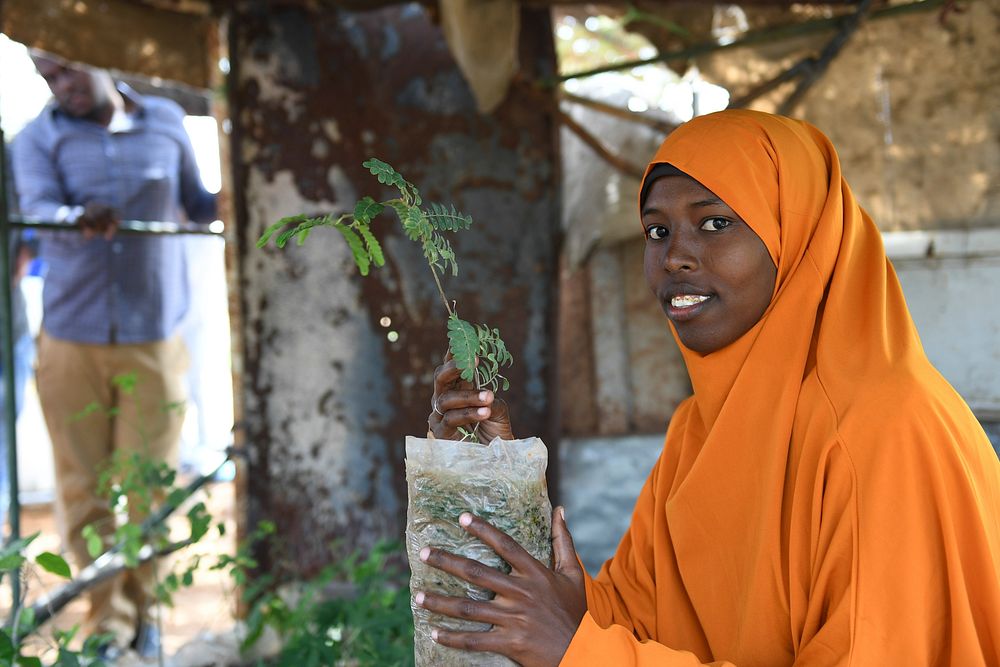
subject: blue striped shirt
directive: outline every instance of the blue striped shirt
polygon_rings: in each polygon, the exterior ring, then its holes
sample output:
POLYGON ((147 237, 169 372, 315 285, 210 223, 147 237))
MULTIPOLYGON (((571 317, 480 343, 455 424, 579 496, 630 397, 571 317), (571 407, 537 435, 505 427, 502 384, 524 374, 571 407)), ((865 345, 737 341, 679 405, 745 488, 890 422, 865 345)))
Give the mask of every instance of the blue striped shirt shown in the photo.
MULTIPOLYGON (((22 216, 40 220, 74 220, 88 201, 113 206, 123 219, 210 222, 216 217, 215 197, 202 187, 190 140, 182 124, 183 111, 176 103, 163 98, 137 95, 133 90, 121 90, 137 107, 129 116, 131 123, 121 130, 68 116, 52 103, 16 136, 11 151, 22 216)), ((151 342, 171 337, 187 311, 189 300, 184 238, 119 234, 109 241, 99 237, 85 241, 79 232, 50 232, 42 237, 39 253, 48 266, 43 292, 43 328, 53 337, 76 342, 102 344, 151 342)))

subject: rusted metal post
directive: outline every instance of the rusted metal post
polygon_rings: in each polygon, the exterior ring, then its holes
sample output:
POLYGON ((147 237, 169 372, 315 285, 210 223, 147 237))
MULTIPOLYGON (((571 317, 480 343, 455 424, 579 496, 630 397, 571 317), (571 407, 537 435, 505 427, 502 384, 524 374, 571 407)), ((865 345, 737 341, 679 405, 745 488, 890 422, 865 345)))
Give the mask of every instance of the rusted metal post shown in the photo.
MULTIPOLYGON (((375 228, 387 252, 387 266, 361 280, 340 238, 312 239, 302 248, 257 250, 253 242, 267 225, 287 214, 338 211, 365 194, 389 195, 360 164, 371 155, 390 162, 421 188, 425 200, 447 202, 475 217, 473 230, 455 238, 462 274, 445 285, 464 318, 498 325, 515 358, 510 401, 518 435, 539 435, 555 449, 554 332, 559 241, 557 139, 552 121, 529 91, 516 89, 494 115, 481 115, 438 30, 417 4, 365 12, 323 11, 246 2, 230 15, 230 106, 233 125, 233 172, 243 316, 245 422, 249 453, 248 521, 275 520, 283 553, 261 554, 266 568, 284 563, 304 574, 330 561, 330 544, 337 540, 340 553, 401 537, 406 502, 402 460, 404 435, 425 433, 432 373, 446 349, 445 314, 420 252, 388 217, 375 228)), ((553 75, 555 59, 548 11, 524 11, 520 58, 526 81, 553 75)))

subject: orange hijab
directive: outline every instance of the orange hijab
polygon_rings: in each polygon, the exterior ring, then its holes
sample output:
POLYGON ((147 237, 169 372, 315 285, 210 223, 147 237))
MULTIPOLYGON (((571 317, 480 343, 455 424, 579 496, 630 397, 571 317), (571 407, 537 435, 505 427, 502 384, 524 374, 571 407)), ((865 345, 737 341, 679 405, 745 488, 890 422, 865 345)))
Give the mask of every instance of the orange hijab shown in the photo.
POLYGON ((836 151, 822 132, 803 122, 752 111, 727 111, 694 119, 670 134, 649 165, 669 163, 697 180, 732 207, 764 242, 777 268, 776 290, 762 320, 733 344, 706 356, 681 347, 695 392, 672 417, 663 451, 639 498, 630 528, 616 553, 588 585, 588 613, 566 655, 563 665, 690 665, 705 661, 738 665, 1000 665, 1000 465, 982 429, 961 398, 927 361, 878 231, 844 181, 836 151))

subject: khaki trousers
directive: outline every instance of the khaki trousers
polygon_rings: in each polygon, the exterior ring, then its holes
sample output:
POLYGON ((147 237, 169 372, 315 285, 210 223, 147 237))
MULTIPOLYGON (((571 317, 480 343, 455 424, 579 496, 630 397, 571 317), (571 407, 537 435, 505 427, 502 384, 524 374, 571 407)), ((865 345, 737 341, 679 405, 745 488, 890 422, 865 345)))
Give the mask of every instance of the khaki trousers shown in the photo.
MULTIPOLYGON (((97 496, 98 478, 115 452, 139 452, 177 467, 185 394, 184 376, 189 362, 186 349, 181 338, 142 344, 92 345, 53 338, 42 331, 38 345, 37 389, 52 443, 56 478, 56 515, 63 542, 81 568, 91 562, 81 530, 91 523, 106 536, 114 532, 116 519, 107 499, 97 496), (134 373, 137 381, 131 395, 114 385, 113 377, 134 373), (81 410, 94 403, 104 408, 81 417, 81 410)), ((128 646, 139 623, 148 618, 156 587, 151 566, 127 572, 90 590, 90 609, 84 628, 88 633, 105 632, 113 633, 121 645, 128 646)), ((143 518, 132 514, 131 521, 143 518)))

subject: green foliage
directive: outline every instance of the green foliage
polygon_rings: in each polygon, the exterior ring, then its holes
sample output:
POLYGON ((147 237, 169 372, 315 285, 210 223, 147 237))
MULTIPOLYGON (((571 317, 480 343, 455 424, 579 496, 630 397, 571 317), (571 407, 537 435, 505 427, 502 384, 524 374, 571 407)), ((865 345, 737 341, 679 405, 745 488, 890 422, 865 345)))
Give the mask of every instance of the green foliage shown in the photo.
POLYGON ((92 558, 98 557, 104 550, 104 545, 102 536, 96 530, 93 525, 87 524, 82 530, 82 535, 85 540, 88 553, 92 558))
POLYGON ((19 571, 22 565, 27 561, 23 554, 24 550, 38 537, 39 533, 37 532, 29 536, 10 541, 0 549, 0 580, 2 580, 2 575, 9 572, 19 571))
MULTIPOLYGON (((189 491, 177 486, 177 472, 164 462, 153 460, 141 452, 148 449, 141 423, 132 424, 137 430, 137 451, 116 453, 98 478, 98 492, 106 498, 113 515, 122 520, 126 515, 131 519, 116 526, 117 521, 110 520, 107 525, 90 524, 81 531, 90 555, 95 558, 111 548, 119 551, 128 567, 138 567, 142 549, 148 545, 157 551, 171 552, 200 540, 212 529, 213 519, 203 502, 194 503, 186 513, 191 533, 188 539, 178 543, 172 543, 166 525, 140 524, 164 498, 170 507, 178 507, 188 499, 189 491)), ((114 638, 106 635, 88 636, 80 650, 70 649, 69 644, 77 633, 76 627, 68 631, 55 631, 54 638, 38 657, 23 655, 24 638, 37 632, 42 616, 36 621, 35 610, 21 599, 19 611, 0 628, 0 667, 47 665, 58 667, 103 667, 104 663, 97 659, 98 648, 114 638)), ((59 555, 44 551, 32 559, 24 553, 36 534, 12 542, 0 548, 0 577, 8 571, 19 577, 21 568, 35 566, 69 580, 72 575, 68 563, 59 555)), ((157 583, 156 593, 161 601, 170 604, 172 593, 192 583, 202 557, 195 555, 185 563, 177 561, 172 571, 157 583)), ((125 373, 114 377, 112 381, 117 390, 126 395, 135 394, 140 380, 137 373, 125 373)), ((76 414, 73 419, 117 416, 118 411, 93 402, 76 414)), ((167 403, 160 407, 167 411, 183 409, 183 403, 167 403)), ((36 650, 41 638, 44 646, 45 637, 39 636, 31 643, 36 650)), ((29 578, 23 577, 22 597, 26 592, 29 578)), ((226 533, 222 523, 218 523, 219 534, 226 533)))
MULTIPOLYGON (((408 239, 419 243, 449 313, 447 328, 450 350, 465 380, 474 383, 477 388, 509 389, 509 382, 500 372, 502 367, 511 365, 513 360, 500 336, 499 331, 486 325, 474 325, 459 318, 440 285, 437 272, 458 276, 458 263, 452 246, 445 234, 469 229, 473 222, 472 217, 461 213, 451 206, 431 202, 422 210, 419 191, 390 165, 373 157, 362 164, 383 184, 399 190, 400 197, 379 202, 367 195, 356 203, 352 212, 335 219, 330 215, 315 217, 300 214, 283 218, 266 229, 257 242, 257 247, 264 247, 272 238, 280 249, 291 239, 296 238, 301 243, 312 228, 318 226, 332 226, 343 236, 362 275, 367 276, 371 266, 381 267, 385 264, 384 252, 370 228, 375 219, 388 209, 395 212, 408 239)), ((472 433, 463 430, 464 437, 473 437, 472 433)))
POLYGON ((302 667, 324 667, 337 664, 351 664, 360 667, 404 666, 413 664, 413 630, 409 590, 406 584, 406 573, 395 563, 402 562, 403 552, 400 544, 379 543, 366 557, 356 553, 324 569, 319 576, 301 585, 293 603, 274 592, 258 597, 247 617, 248 636, 245 646, 252 645, 269 625, 283 638, 283 648, 275 664, 302 667), (335 581, 346 581, 352 585, 353 593, 345 596, 331 597, 323 592, 335 581))
POLYGON ((474 326, 452 314, 448 320, 448 329, 449 347, 458 368, 461 372, 461 377, 471 383, 475 377, 476 352, 479 348, 479 340, 474 326))
POLYGON ((136 372, 128 372, 126 373, 118 374, 112 378, 112 384, 118 388, 123 394, 130 395, 134 395, 138 380, 138 376, 136 372))
POLYGON ((35 562, 46 571, 66 579, 71 579, 72 577, 69 565, 61 556, 50 552, 43 552, 36 557, 35 562))
POLYGON ((457 211, 454 206, 448 207, 435 203, 429 203, 429 210, 425 215, 435 229, 447 231, 457 231, 467 229, 471 226, 473 221, 471 216, 463 214, 457 211))
MULTIPOLYGON (((227 570, 235 585, 242 588, 248 583, 250 573, 258 567, 258 563, 252 556, 252 552, 256 545, 268 539, 276 533, 276 526, 273 522, 264 520, 258 523, 255 529, 238 549, 235 555, 231 556, 227 554, 221 555, 216 563, 209 569, 214 570, 227 570)), ((260 590, 248 591, 248 598, 253 599, 260 590)))
POLYGON ((495 392, 502 385, 503 390, 509 389, 509 380, 499 373, 502 366, 511 366, 512 358, 501 339, 497 329, 491 329, 485 325, 472 325, 453 314, 448 320, 448 333, 452 354, 463 379, 470 382, 475 381, 477 387, 489 388, 495 392))
MULTIPOLYGON (((50 663, 37 656, 23 654, 24 638, 37 629, 34 608, 22 606, 17 614, 0 627, 0 667, 41 667, 45 664, 55 667, 104 667, 104 663, 97 659, 97 649, 110 638, 105 635, 96 635, 87 639, 80 650, 70 650, 69 644, 78 632, 79 625, 67 630, 57 630, 54 634, 54 643, 48 652, 56 654, 50 663)), ((39 534, 35 534, 28 537, 12 541, 0 551, 0 564, 5 572, 16 572, 32 563, 60 577, 71 578, 69 566, 63 558, 50 552, 42 552, 33 559, 25 555, 25 550, 39 534)))

